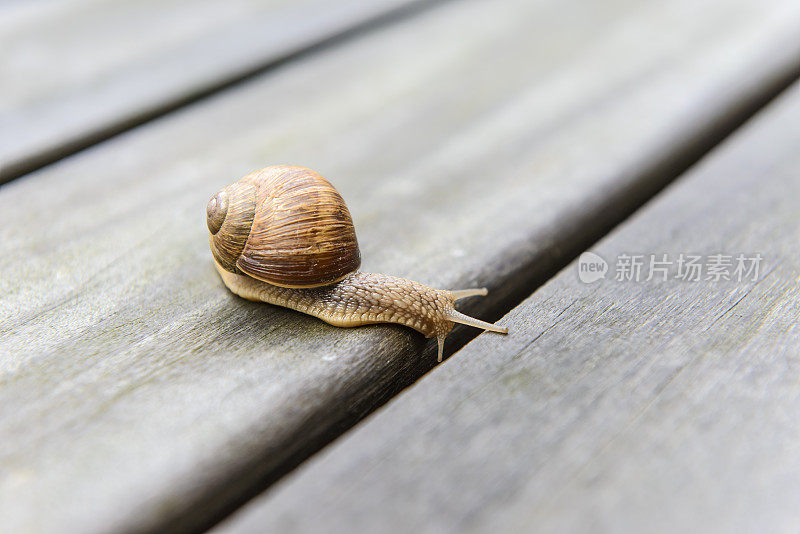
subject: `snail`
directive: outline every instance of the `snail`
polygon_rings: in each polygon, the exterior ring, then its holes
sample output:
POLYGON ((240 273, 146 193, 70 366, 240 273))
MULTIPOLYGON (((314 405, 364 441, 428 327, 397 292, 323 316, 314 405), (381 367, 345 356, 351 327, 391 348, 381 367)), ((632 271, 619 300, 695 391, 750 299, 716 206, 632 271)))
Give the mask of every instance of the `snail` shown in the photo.
POLYGON ((508 330, 455 311, 454 301, 467 297, 487 294, 487 289, 438 290, 413 281, 387 275, 359 272, 361 258, 354 227, 348 208, 337 190, 323 177, 311 169, 288 165, 275 165, 255 171, 216 193, 208 202, 206 210, 210 246, 216 267, 225 285, 234 293, 246 299, 287 307, 316 317, 335 326, 348 327, 379 323, 396 323, 410 327, 438 341, 438 362, 442 360, 444 340, 456 322, 503 334, 508 330))

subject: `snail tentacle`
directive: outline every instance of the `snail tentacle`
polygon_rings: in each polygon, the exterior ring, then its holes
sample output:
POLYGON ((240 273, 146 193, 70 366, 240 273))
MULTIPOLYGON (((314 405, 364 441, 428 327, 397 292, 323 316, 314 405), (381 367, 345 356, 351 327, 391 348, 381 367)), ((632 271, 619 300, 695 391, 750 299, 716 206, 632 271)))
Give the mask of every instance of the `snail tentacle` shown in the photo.
POLYGON ((466 315, 451 308, 445 316, 449 320, 456 323, 463 324, 483 329, 489 331, 506 334, 508 333, 508 329, 504 327, 499 327, 493 324, 476 319, 466 315))
POLYGON ((488 292, 487 288, 483 287, 484 288, 474 288, 458 290, 451 290, 450 293, 454 300, 458 300, 469 297, 474 296, 487 296, 488 292))
POLYGON ((441 335, 437 336, 438 349, 437 356, 437 360, 438 362, 442 362, 443 357, 444 345, 446 334, 445 335, 441 335))

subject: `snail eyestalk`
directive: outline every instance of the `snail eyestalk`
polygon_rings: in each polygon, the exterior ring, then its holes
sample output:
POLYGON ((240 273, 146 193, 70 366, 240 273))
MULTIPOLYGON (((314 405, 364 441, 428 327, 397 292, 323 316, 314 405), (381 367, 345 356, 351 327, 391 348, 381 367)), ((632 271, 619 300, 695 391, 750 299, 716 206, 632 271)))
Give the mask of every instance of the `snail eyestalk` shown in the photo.
POLYGON ((479 328, 485 330, 504 334, 508 334, 508 329, 503 327, 499 327, 491 323, 485 322, 466 315, 454 309, 448 312, 446 318, 453 322, 479 328))
POLYGON ((465 298, 473 296, 487 296, 488 292, 487 288, 477 288, 458 290, 454 290, 450 291, 452 297, 455 301, 465 298))

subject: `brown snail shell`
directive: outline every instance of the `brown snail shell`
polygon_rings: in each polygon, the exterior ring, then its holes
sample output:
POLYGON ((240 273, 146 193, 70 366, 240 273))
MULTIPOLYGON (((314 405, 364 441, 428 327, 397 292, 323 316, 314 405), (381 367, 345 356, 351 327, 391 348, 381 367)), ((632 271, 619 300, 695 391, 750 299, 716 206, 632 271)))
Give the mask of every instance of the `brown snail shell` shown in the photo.
POLYGON ((215 259, 226 271, 245 274, 256 279, 281 287, 303 288, 330 285, 359 268, 361 259, 352 218, 342 197, 328 181, 313 170, 304 167, 285 165, 276 165, 253 172, 214 195, 207 205, 207 223, 210 233, 210 245, 215 259))
POLYGON ((221 278, 230 291, 244 298, 286 307, 315 316, 335 326, 348 327, 387 322, 408 326, 438 341, 438 360, 442 360, 445 337, 456 322, 495 332, 507 333, 507 329, 465 315, 454 308, 455 300, 488 293, 484 287, 450 291, 435 289, 413 281, 382 274, 358 272, 360 255, 352 219, 343 199, 328 181, 312 170, 299 166, 279 165, 255 171, 215 194, 208 203, 206 212, 210 246, 221 278))

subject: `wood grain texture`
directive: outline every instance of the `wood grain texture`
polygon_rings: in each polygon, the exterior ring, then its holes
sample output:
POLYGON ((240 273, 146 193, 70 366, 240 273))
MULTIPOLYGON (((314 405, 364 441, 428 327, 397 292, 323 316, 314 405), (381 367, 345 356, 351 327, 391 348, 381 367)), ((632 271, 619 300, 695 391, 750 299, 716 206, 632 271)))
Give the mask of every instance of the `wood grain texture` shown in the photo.
POLYGON ((277 61, 376 20, 424 4, 414 0, 323 0, 217 1, 159 0, 135 1, 71 0, 59 2, 12 3, 0 7, 0 128, 0 183, 44 164, 265 67, 277 61))
POLYGON ((800 423, 800 248, 800 84, 593 249, 612 263, 607 278, 590 285, 579 281, 575 262, 499 322, 516 332, 509 341, 482 335, 358 427, 221 526, 214 532, 699 532, 793 532, 800 521, 800 423), (666 282, 658 274, 652 281, 615 281, 614 259, 624 254, 666 254, 674 260, 681 254, 762 254, 759 275, 718 281, 676 281, 676 265, 670 267, 666 282))
MULTIPOLYGON (((650 195, 800 69, 800 15, 795 1, 671 1, 646 6, 631 0, 610 3, 508 0, 449 3, 379 32, 306 57, 213 98, 136 129, 0 189, 0 317, 0 531, 185 531, 205 527, 314 451, 433 365, 437 346, 399 325, 341 330, 295 312, 240 300, 225 289, 213 268, 204 221, 205 203, 216 190, 247 172, 272 163, 303 163, 330 179, 348 202, 359 235, 364 270, 401 276, 438 288, 488 286, 489 296, 464 302, 463 311, 491 320, 650 195)), ((448 338, 448 351, 466 338, 469 329, 458 326, 448 338)), ((514 344, 530 341, 511 333, 514 344)))

